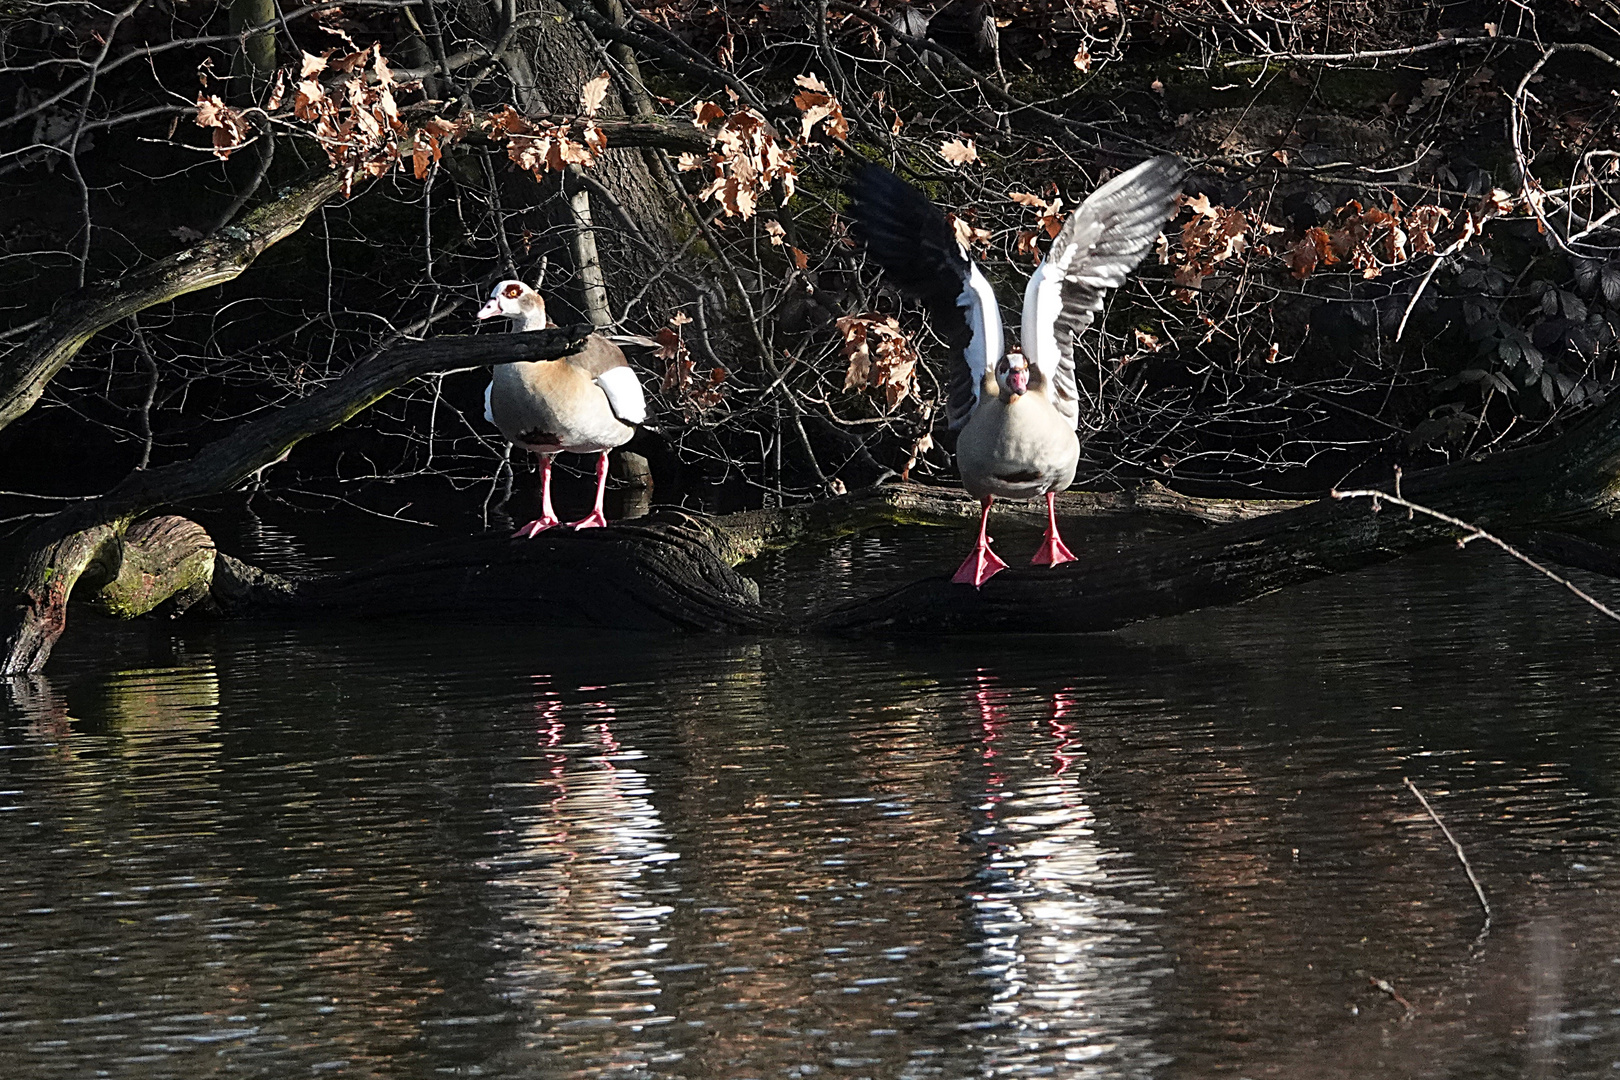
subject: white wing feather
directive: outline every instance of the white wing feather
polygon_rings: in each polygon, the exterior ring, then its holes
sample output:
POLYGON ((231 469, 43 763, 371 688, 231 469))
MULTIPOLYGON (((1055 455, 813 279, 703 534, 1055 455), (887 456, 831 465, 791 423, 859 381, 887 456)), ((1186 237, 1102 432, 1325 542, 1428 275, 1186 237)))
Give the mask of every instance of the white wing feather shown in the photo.
POLYGON ((1050 399, 1071 424, 1078 426, 1078 390, 1073 359, 1075 338, 1092 323, 1107 290, 1120 286, 1146 253, 1166 220, 1172 216, 1186 166, 1177 157, 1165 156, 1144 162, 1098 188, 1072 215, 1026 289, 1022 321, 1023 347, 1032 364, 1040 370, 1050 399))
POLYGON ((628 366, 613 368, 596 377, 594 381, 604 392, 615 416, 624 423, 635 425, 644 423, 647 417, 644 393, 636 373, 628 366))
POLYGON ((987 370, 994 370, 999 363, 1004 350, 1004 336, 999 308, 991 284, 964 250, 970 269, 957 300, 957 306, 963 309, 971 337, 963 353, 972 378, 972 389, 975 407, 979 401, 983 379, 987 370))
MULTIPOLYGON (((1064 397, 1058 386, 1064 373, 1064 359, 1056 341, 1056 320, 1062 308, 1062 277, 1055 271, 1052 259, 1043 260, 1029 280, 1024 295, 1021 324, 1021 344, 1026 356, 1040 371, 1047 394, 1077 429, 1078 423, 1078 408, 1063 409, 1064 397)), ((1067 362, 1067 372, 1071 388, 1074 379, 1072 359, 1067 362)), ((1069 398, 1077 407, 1077 392, 1069 398)))

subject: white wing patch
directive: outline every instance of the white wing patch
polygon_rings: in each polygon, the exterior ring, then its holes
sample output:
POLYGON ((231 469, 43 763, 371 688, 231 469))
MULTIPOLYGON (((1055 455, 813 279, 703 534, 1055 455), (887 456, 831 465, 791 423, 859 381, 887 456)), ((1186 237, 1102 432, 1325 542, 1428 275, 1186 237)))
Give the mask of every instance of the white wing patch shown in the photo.
POLYGON ((643 424, 647 417, 644 395, 640 382, 633 369, 627 366, 613 368, 596 377, 594 381, 607 396, 611 410, 618 419, 627 424, 643 424))
POLYGON ((1062 276, 1054 271, 1052 259, 1043 260, 1029 280, 1024 295, 1021 325, 1021 342, 1025 352, 1047 381, 1053 377, 1059 359, 1054 324, 1062 303, 1061 290, 1062 276))
POLYGON ((486 391, 484 397, 484 415, 486 420, 493 425, 495 422, 492 406, 493 378, 491 383, 486 386, 486 391))
POLYGON ((1048 257, 1041 262, 1027 284, 1024 296, 1021 325, 1021 342, 1026 356, 1041 374, 1043 391, 1059 412, 1077 431, 1079 420, 1078 395, 1072 355, 1059 348, 1056 333, 1056 323, 1063 306, 1062 286, 1063 282, 1062 266, 1048 257))
POLYGON ((1142 259, 1165 221, 1173 217, 1186 166, 1173 155, 1149 160, 1114 178, 1091 194, 1071 216, 1055 240, 1049 256, 1034 273, 1026 290, 1022 326, 1025 353, 1044 376, 1047 394, 1058 411, 1078 428, 1079 394, 1074 362, 1075 337, 1092 325, 1108 290, 1118 288, 1142 259))
POLYGON ((956 304, 964 311, 971 337, 963 353, 971 374, 974 400, 978 404, 985 372, 994 369, 1001 359, 1004 346, 1004 338, 1000 314, 992 286, 976 264, 969 261, 970 271, 956 304))

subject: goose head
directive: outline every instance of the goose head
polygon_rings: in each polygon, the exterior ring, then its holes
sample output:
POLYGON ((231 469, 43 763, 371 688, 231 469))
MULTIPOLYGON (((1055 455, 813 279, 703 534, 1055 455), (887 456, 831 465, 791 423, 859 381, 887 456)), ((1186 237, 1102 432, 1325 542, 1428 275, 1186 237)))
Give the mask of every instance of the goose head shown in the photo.
POLYGON ((519 330, 534 330, 546 328, 548 322, 544 298, 524 282, 509 278, 497 284, 492 291, 488 302, 479 310, 477 317, 481 320, 502 316, 511 319, 519 330))
POLYGON ((1031 365, 1019 350, 1009 350, 998 362, 995 373, 1000 397, 1010 403, 1015 398, 1030 391, 1031 365))

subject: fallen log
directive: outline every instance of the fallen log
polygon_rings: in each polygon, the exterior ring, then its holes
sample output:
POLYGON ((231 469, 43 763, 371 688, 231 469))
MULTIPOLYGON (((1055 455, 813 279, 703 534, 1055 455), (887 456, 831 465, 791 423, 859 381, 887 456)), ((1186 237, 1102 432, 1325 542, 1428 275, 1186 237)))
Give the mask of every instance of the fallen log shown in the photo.
POLYGON ((370 618, 453 615, 555 629, 759 633, 779 632, 786 628, 782 616, 760 605, 758 587, 718 556, 719 537, 706 518, 677 511, 662 511, 641 521, 579 532, 556 528, 527 541, 496 535, 451 541, 398 555, 361 570, 312 580, 300 587, 297 607, 313 612, 370 618))
MULTIPOLYGON (((1200 534, 1140 544, 1108 558, 1086 557, 1057 568, 1004 570, 977 591, 940 578, 925 579, 821 614, 810 626, 820 632, 860 635, 1089 632, 1110 630, 1138 621, 1251 599, 1301 582, 1381 563, 1462 535, 1457 527, 1425 516, 1330 498, 1200 534)), ((1416 502, 1493 531, 1577 531, 1608 525, 1620 509, 1620 401, 1617 397, 1552 442, 1412 474, 1390 488, 1416 502)))
MULTIPOLYGON (((66 625, 68 594, 94 611, 123 618, 194 611, 240 616, 272 613, 302 617, 459 617, 535 624, 554 628, 770 633, 802 628, 803 621, 760 606, 757 587, 733 568, 767 551, 829 540, 885 524, 955 526, 977 519, 978 502, 960 489, 896 483, 801 506, 712 517, 668 509, 606 530, 548 532, 533 541, 513 542, 505 534, 457 539, 396 555, 358 571, 290 578, 269 573, 216 550, 205 529, 183 518, 165 514, 128 525, 94 524, 95 508, 57 526, 66 533, 35 549, 19 576, 34 583, 17 610, 8 658, 16 672, 40 671, 66 625)), ((1133 492, 1067 492, 1059 499, 1062 516, 1073 519, 1146 515, 1200 524, 1252 518, 1297 503, 1196 498, 1153 485, 1133 492)), ((1010 505, 1008 516, 1040 523, 1044 510, 1010 505)), ((473 343, 438 338, 443 347, 464 358, 473 343)), ((222 449, 211 456, 235 462, 239 457, 222 449)), ((170 487, 142 488, 145 498, 170 487)), ((238 434, 246 446, 265 441, 238 434)), ((195 483, 197 461, 185 473, 195 483)))
MULTIPOLYGON (((964 489, 895 482, 805 504, 736 513, 711 519, 721 541, 721 556, 732 563, 740 563, 767 551, 780 550, 802 543, 829 540, 884 525, 954 526, 980 518, 981 504, 964 489)), ((1221 499, 1183 495, 1153 481, 1134 489, 1110 492, 1066 491, 1057 497, 1058 516, 1065 519, 1124 518, 1156 519, 1214 525, 1253 519, 1306 503, 1294 500, 1221 499)), ((1044 502, 997 504, 998 521, 1015 520, 1040 527, 1045 523, 1044 502)))
MULTIPOLYGON (((1243 600, 1326 575, 1351 571, 1457 538, 1466 531, 1431 517, 1335 499, 1288 505, 1196 499, 1161 490, 1114 494, 1072 493, 1060 504, 1071 517, 1147 512, 1220 524, 1197 533, 1146 540, 1113 555, 1093 555, 1059 568, 1010 568, 976 591, 938 576, 803 617, 766 609, 735 565, 762 552, 891 523, 948 524, 972 519, 974 504, 964 492, 897 484, 800 507, 713 517, 663 510, 641 521, 580 533, 557 529, 529 542, 489 536, 453 541, 397 556, 360 571, 286 581, 215 553, 208 605, 239 614, 272 610, 308 617, 467 617, 562 629, 873 635, 1086 632, 1243 600)), ((1564 550, 1573 562, 1620 567, 1589 542, 1548 540, 1556 531, 1579 531, 1609 524, 1620 509, 1620 397, 1553 442, 1410 475, 1399 492, 1411 500, 1496 532, 1539 533, 1545 550, 1564 550)), ((165 589, 150 581, 131 591, 123 562, 140 542, 212 547, 201 530, 170 525, 137 530, 92 526, 62 539, 75 550, 89 597, 108 587, 139 595, 142 604, 165 600, 165 589)), ((136 553, 137 566, 172 567, 174 590, 195 586, 194 563, 179 550, 136 553)), ((37 671, 50 650, 47 643, 7 654, 18 672, 37 671)), ((62 621, 35 620, 36 643, 61 630, 62 621)), ((45 573, 40 587, 62 592, 62 579, 45 573)), ((141 605, 123 602, 124 615, 141 605)))

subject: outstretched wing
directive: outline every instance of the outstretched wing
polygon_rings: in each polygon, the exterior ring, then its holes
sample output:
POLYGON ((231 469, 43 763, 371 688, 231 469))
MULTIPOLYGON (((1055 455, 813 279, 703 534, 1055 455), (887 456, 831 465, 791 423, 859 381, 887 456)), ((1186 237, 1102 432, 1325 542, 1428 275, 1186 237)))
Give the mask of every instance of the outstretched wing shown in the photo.
POLYGON ((1078 391, 1075 374, 1074 347, 1077 337, 1092 323, 1107 290, 1118 287, 1141 260, 1174 210, 1186 169, 1179 157, 1164 156, 1142 163, 1098 188, 1070 217, 1026 289, 1022 317, 1022 344, 1032 363, 1040 370, 1054 405, 1074 426, 1078 427, 1078 391))
POLYGON ((891 281, 907 294, 926 302, 936 329, 950 348, 947 413, 950 429, 960 429, 977 404, 984 373, 998 364, 1005 346, 1000 314, 991 286, 956 237, 944 214, 923 194, 882 166, 866 165, 848 186, 855 232, 891 281))

